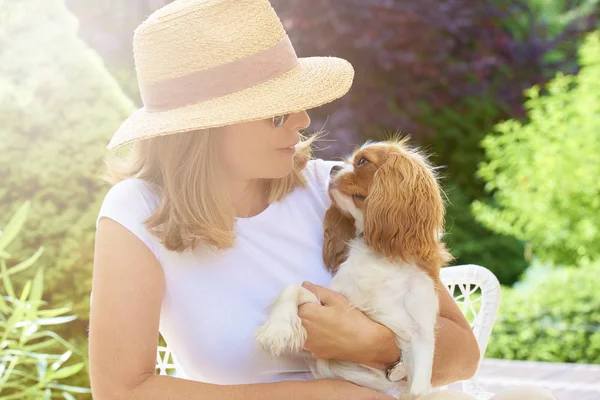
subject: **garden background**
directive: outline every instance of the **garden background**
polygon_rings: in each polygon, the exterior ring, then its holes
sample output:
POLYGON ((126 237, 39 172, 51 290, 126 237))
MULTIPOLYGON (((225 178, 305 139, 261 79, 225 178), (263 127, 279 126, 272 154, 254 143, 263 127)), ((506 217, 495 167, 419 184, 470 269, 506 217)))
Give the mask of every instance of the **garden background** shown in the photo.
MULTIPOLYGON (((492 270, 503 284, 503 302, 486 357, 510 359, 600 364, 600 0, 271 0, 300 56, 329 55, 347 58, 357 69, 353 90, 342 99, 310 112, 312 122, 309 132, 325 129, 330 133, 319 144, 319 158, 342 157, 366 139, 380 139, 395 131, 410 134, 440 168, 448 199, 447 240, 458 264, 476 263, 492 270)), ((96 215, 108 187, 101 180, 106 143, 118 126, 140 103, 131 51, 133 29, 167 0, 0 0, 0 305, 0 399, 45 398, 89 398, 87 372, 87 332, 96 215)))

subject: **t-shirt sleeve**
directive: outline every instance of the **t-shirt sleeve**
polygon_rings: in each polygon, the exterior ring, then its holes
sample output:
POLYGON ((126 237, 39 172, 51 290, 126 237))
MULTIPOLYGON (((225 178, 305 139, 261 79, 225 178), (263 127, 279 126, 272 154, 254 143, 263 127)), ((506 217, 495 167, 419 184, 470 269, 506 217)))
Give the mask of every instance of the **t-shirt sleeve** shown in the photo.
POLYGON ((96 221, 96 227, 101 218, 104 217, 112 219, 127 229, 143 242, 153 253, 159 261, 159 247, 160 241, 158 237, 149 232, 144 222, 151 215, 157 204, 157 195, 151 191, 144 181, 137 179, 127 179, 118 183, 109 189, 104 199, 96 221))

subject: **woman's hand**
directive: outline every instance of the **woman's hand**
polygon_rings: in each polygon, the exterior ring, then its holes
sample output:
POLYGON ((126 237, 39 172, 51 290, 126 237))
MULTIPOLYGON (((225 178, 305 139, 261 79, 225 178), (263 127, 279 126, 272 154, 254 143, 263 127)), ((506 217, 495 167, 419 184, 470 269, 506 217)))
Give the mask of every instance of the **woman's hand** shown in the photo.
POLYGON ((395 398, 358 385, 356 385, 347 381, 336 379, 320 379, 307 382, 315 387, 315 391, 319 395, 314 399, 339 400, 396 400, 395 398))
POLYGON ((305 282, 303 286, 314 293, 321 301, 321 305, 310 303, 304 304, 299 307, 299 315, 307 332, 307 338, 304 349, 312 353, 313 357, 320 359, 339 359, 369 365, 378 368, 382 368, 398 359, 400 352, 396 345, 395 336, 387 327, 373 321, 356 308, 352 308, 346 298, 340 294, 323 287, 305 282))

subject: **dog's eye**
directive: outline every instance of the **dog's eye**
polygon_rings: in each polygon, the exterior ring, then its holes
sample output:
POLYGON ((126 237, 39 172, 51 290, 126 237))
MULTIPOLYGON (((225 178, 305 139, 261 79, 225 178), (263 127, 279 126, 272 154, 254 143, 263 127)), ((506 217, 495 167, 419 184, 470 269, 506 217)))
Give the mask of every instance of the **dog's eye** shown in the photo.
POLYGON ((370 161, 367 158, 363 157, 361 157, 358 161, 357 165, 360 166, 367 164, 370 161))
POLYGON ((352 196, 357 200, 359 201, 363 201, 367 198, 365 196, 357 195, 352 196))

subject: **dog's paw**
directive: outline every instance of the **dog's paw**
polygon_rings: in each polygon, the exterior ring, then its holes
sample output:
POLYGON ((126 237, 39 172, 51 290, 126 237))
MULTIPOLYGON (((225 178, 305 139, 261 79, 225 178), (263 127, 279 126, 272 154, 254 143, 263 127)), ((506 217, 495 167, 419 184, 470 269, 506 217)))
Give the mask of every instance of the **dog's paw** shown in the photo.
POLYGON ((306 331, 302 325, 299 317, 296 317, 294 321, 270 320, 256 330, 255 337, 260 347, 269 352, 273 355, 278 356, 286 351, 295 352, 299 352, 302 348, 306 340, 306 331))

